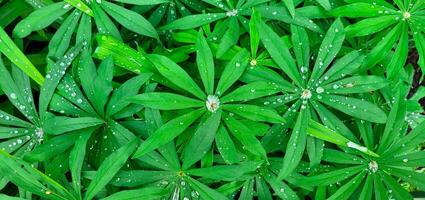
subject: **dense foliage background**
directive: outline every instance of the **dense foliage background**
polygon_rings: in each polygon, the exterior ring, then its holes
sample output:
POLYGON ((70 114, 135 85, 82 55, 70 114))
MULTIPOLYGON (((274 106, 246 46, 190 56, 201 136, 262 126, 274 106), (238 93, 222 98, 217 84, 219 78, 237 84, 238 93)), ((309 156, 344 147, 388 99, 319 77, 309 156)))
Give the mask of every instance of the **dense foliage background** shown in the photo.
POLYGON ((351 199, 404 200, 425 196, 425 131, 424 104, 425 90, 422 72, 425 68, 425 0, 136 0, 0 0, 0 192, 0 199, 106 200, 149 199, 187 200, 192 199, 218 200, 222 199, 259 200, 282 199, 351 199))

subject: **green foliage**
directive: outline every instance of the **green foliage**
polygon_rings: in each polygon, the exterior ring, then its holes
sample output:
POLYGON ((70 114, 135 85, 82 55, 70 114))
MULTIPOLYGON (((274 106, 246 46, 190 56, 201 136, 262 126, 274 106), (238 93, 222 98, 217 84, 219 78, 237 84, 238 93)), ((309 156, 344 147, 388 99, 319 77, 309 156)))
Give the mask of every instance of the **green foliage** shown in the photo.
POLYGON ((131 199, 214 200, 237 199, 241 200, 354 199, 411 199, 425 196, 425 131, 423 74, 425 69, 424 0, 371 0, 199 0, 0 0, 0 199, 105 200, 127 200, 131 199))

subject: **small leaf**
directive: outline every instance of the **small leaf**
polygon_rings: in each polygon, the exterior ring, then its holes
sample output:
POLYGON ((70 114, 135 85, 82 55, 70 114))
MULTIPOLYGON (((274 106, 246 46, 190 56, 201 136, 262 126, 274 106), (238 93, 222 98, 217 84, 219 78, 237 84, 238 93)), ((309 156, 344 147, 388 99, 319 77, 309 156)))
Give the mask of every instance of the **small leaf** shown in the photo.
POLYGON ((222 108, 227 111, 243 117, 254 121, 266 122, 275 123, 284 123, 285 119, 282 117, 274 110, 267 108, 254 105, 236 104, 224 104, 222 108))

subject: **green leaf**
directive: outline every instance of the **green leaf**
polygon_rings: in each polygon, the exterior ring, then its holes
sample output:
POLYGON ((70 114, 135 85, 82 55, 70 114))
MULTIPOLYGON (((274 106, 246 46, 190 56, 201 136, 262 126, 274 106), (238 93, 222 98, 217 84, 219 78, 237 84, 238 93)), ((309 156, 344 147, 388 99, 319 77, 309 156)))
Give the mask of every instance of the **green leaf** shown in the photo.
POLYGON ((215 137, 215 141, 217 148, 224 160, 227 164, 231 164, 238 163, 239 161, 239 157, 234 143, 229 135, 229 134, 224 125, 220 125, 218 129, 215 137))
POLYGON ((290 52, 289 53, 289 48, 279 36, 268 26, 261 20, 258 15, 254 14, 253 17, 259 17, 251 19, 255 21, 261 40, 275 62, 298 86, 301 86, 302 80, 297 68, 296 64, 290 52))
POLYGON ((346 29, 347 35, 347 37, 357 37, 369 35, 376 33, 383 30, 397 22, 394 15, 390 15, 386 16, 383 16, 365 19, 360 21, 355 24, 349 26, 348 25, 346 29))
POLYGON ((69 133, 71 134, 66 134, 58 136, 48 140, 42 144, 37 146, 31 151, 24 155, 24 160, 31 162, 42 161, 46 161, 66 151, 70 146, 74 144, 75 140, 79 137, 79 133, 69 133))
POLYGON ((66 2, 76 8, 80 10, 84 13, 89 15, 89 16, 93 17, 93 11, 81 0, 63 0, 66 2))
POLYGON ((56 193, 52 193, 52 191, 46 187, 35 178, 35 175, 22 168, 22 164, 16 160, 16 159, 0 149, 0 160, 2 164, 0 167, 0 173, 5 176, 16 185, 26 190, 38 195, 46 198, 57 199, 62 199, 56 193))
MULTIPOLYGON (((253 58, 257 58, 257 53, 260 40, 259 32, 253 19, 257 19, 261 17, 259 16, 254 16, 256 17, 252 17, 249 23, 250 44, 251 54, 253 58)), ((258 15, 261 13, 257 12, 253 12, 252 15, 258 15)))
POLYGON ((291 31, 292 33, 291 37, 294 51, 297 63, 299 67, 307 68, 308 69, 310 65, 309 63, 310 57, 310 44, 309 40, 308 35, 305 29, 301 27, 295 25, 291 25, 291 31))
POLYGON ((183 162, 182 169, 188 169, 192 165, 201 159, 206 153, 210 149, 215 137, 215 135, 220 124, 221 118, 221 110, 216 111, 218 112, 211 113, 205 121, 200 122, 200 123, 192 137, 188 143, 185 147, 183 155, 183 162))
POLYGON ((51 39, 48 46, 49 50, 48 56, 53 58, 58 59, 64 55, 69 46, 73 33, 74 32, 81 15, 83 15, 78 10, 74 10, 66 19, 55 33, 51 39))
POLYGON ((58 135, 72 131, 97 126, 106 122, 97 118, 87 117, 72 118, 63 116, 56 116, 58 117, 54 117, 47 119, 44 125, 44 129, 46 133, 54 135, 58 135))
POLYGON ((86 147, 89 139, 94 131, 93 129, 86 129, 84 130, 78 132, 80 132, 79 136, 75 141, 75 143, 73 148, 70 153, 69 160, 69 166, 72 179, 72 185, 74 189, 74 191, 79 195, 77 196, 81 197, 81 172, 83 165, 84 160, 86 153, 86 147))
POLYGON ((322 87, 324 88, 326 92, 328 92, 332 94, 343 94, 360 93, 369 92, 383 88, 388 85, 388 83, 383 77, 377 76, 355 76, 347 78, 346 78, 329 84, 322 87))
POLYGON ((327 32, 321 44, 312 73, 310 77, 309 84, 310 86, 316 83, 319 78, 325 71, 332 62, 338 53, 342 46, 345 37, 345 33, 343 25, 339 17, 330 27, 327 32))
POLYGON ((263 176, 266 181, 268 182, 275 192, 277 196, 281 198, 281 199, 285 199, 298 200, 299 198, 295 192, 283 181, 279 181, 273 174, 269 173, 263 176))
POLYGON ((283 167, 279 173, 278 179, 282 179, 287 177, 295 170, 302 158, 305 148, 306 144, 307 134, 308 122, 310 118, 309 111, 308 109, 302 109, 298 116, 296 121, 290 138, 287 144, 285 155, 283 162, 283 167))
POLYGON ((385 172, 381 172, 379 173, 381 176, 381 181, 382 179, 386 186, 387 184, 388 189, 392 191, 391 194, 393 196, 397 199, 404 199, 409 200, 413 199, 412 197, 407 190, 402 187, 396 180, 385 172))
POLYGON ((172 110, 190 108, 198 107, 202 107, 206 104, 205 103, 199 100, 171 93, 161 92, 152 92, 148 93, 145 93, 137 95, 131 98, 130 100, 135 103, 143 105, 147 107, 156 109, 165 110, 172 110))
POLYGON ((277 123, 284 123, 285 119, 282 117, 274 110, 267 108, 254 105, 236 104, 226 104, 222 106, 222 108, 227 111, 251 120, 256 121, 264 122, 277 123))
POLYGON ((348 17, 352 18, 365 17, 373 17, 382 16, 382 14, 380 13, 388 12, 392 14, 397 14, 395 10, 389 9, 383 6, 374 6, 367 1, 368 3, 359 2, 357 3, 351 3, 346 5, 340 6, 330 11, 329 14, 336 17, 348 17))
POLYGON ((255 99, 266 96, 272 95, 279 92, 280 91, 276 86, 275 84, 265 82, 261 81, 257 81, 259 82, 255 82, 244 85, 238 88, 221 98, 221 102, 224 103, 243 101, 247 101, 255 99))
POLYGON ((367 101, 354 98, 341 96, 337 95, 321 95, 322 98, 318 100, 323 103, 340 111, 348 115, 352 116, 368 121, 378 123, 385 123, 387 119, 386 114, 377 106, 367 101))
POLYGON ((222 19, 226 17, 226 13, 208 13, 206 14, 196 14, 183 17, 172 22, 160 28, 160 30, 169 30, 178 29, 182 30, 195 28, 222 19))
POLYGON ((207 200, 228 200, 228 198, 223 195, 215 190, 212 189, 200 182, 188 176, 183 176, 184 180, 196 191, 199 193, 201 198, 207 200))
POLYGON ((44 78, 31 62, 16 45, 3 29, 3 28, 0 27, 0 52, 4 54, 7 58, 24 72, 36 82, 40 85, 44 83, 44 78))
POLYGON ((91 200, 97 193, 101 191, 115 175, 120 169, 127 161, 128 157, 134 152, 137 147, 138 142, 137 138, 124 146, 115 151, 103 161, 101 165, 97 171, 92 181, 88 187, 84 199, 91 200))
POLYGON ((184 115, 175 118, 163 125, 158 129, 145 141, 141 144, 133 156, 134 159, 148 153, 161 146, 168 143, 180 134, 185 130, 197 119, 205 112, 204 109, 199 109, 194 111, 193 111, 184 115))
POLYGON ((380 61, 385 58, 385 55, 391 50, 398 39, 403 29, 403 23, 400 23, 397 25, 387 33, 385 37, 377 43, 373 49, 369 52, 366 58, 361 67, 361 69, 365 70, 371 68, 375 65, 380 61))
POLYGON ((49 71, 46 76, 46 78, 42 86, 41 87, 39 105, 39 110, 40 116, 42 119, 46 112, 49 104, 52 98, 56 88, 60 81, 63 77, 67 69, 71 64, 74 59, 78 54, 83 46, 80 44, 72 48, 61 58, 53 65, 49 71))
POLYGON ((103 1, 100 5, 106 12, 122 25, 126 28, 130 30, 139 34, 148 36, 159 40, 159 37, 155 29, 149 21, 147 20, 141 15, 131 10, 125 9, 125 8, 112 3, 106 2, 108 1, 103 1))
POLYGON ((104 59, 110 56, 112 56, 115 64, 125 69, 133 72, 138 74, 148 72, 153 72, 155 68, 152 63, 148 61, 144 54, 133 49, 124 43, 109 35, 100 35, 96 38, 99 44, 94 53, 94 57, 101 59, 104 59))
POLYGON ((340 169, 335 170, 330 172, 322 173, 318 175, 307 177, 303 181, 304 184, 314 186, 318 186, 322 185, 325 186, 331 184, 337 183, 337 182, 345 180, 363 171, 364 171, 365 166, 363 165, 359 165, 361 166, 348 167, 340 169))
POLYGON ((313 120, 310 120, 308 130, 307 129, 308 134, 319 139, 338 145, 355 149, 364 153, 370 155, 374 157, 378 157, 380 156, 365 147, 359 145, 351 141, 350 141, 340 134, 318 123, 313 120))
POLYGON ((220 58, 231 48, 237 44, 239 37, 240 32, 239 28, 239 24, 237 19, 235 18, 230 18, 230 23, 228 24, 228 28, 227 30, 221 39, 219 43, 219 45, 216 52, 216 56, 219 58, 220 58))
POLYGON ((242 75, 245 71, 246 67, 248 63, 248 59, 249 53, 245 50, 241 50, 228 62, 224 69, 220 78, 217 86, 216 93, 218 95, 224 94, 242 75))
POLYGON ((288 10, 292 17, 296 16, 295 15, 295 8, 294 1, 292 0, 285 0, 283 1, 288 10))
POLYGON ((59 2, 37 9, 16 25, 13 31, 14 35, 20 38, 24 38, 34 31, 40 30, 47 27, 59 18, 70 10, 71 6, 65 2, 59 2))
POLYGON ((171 82, 173 83, 182 89, 183 89, 187 91, 197 97, 201 99, 206 99, 206 95, 205 94, 187 73, 178 65, 167 57, 159 55, 150 55, 149 58, 159 72, 161 74, 171 82))
POLYGON ((356 71, 360 67, 363 62, 365 56, 363 55, 358 51, 352 51, 336 61, 337 62, 333 63, 332 67, 328 69, 320 79, 321 83, 323 84, 327 84, 336 80, 340 79, 344 75, 351 74, 356 71))
POLYGON ((91 4, 93 11, 94 16, 94 20, 98 30, 100 34, 110 35, 117 39, 117 40, 122 41, 121 35, 119 31, 115 25, 107 15, 101 8, 95 0, 91 4))
POLYGON ((91 100, 94 108, 95 108, 97 112, 100 116, 104 116, 105 110, 105 106, 109 98, 108 98, 113 89, 112 84, 113 75, 114 71, 114 65, 112 57, 108 57, 102 61, 97 71, 97 76, 93 79, 91 84, 93 84, 93 95, 91 100))
POLYGON ((118 112, 123 109, 131 103, 128 101, 132 96, 137 94, 140 88, 152 75, 152 73, 143 73, 139 75, 124 82, 120 87, 113 91, 113 92, 107 106, 106 112, 107 116, 110 116, 118 112))
POLYGON ((137 5, 153 5, 158 4, 167 3, 170 1, 168 0, 145 0, 141 1, 137 0, 116 0, 114 1, 125 3, 137 5))
POLYGON ((203 32, 204 31, 200 30, 196 41, 196 46, 197 50, 196 61, 200 75, 201 78, 204 86, 205 92, 208 94, 213 94, 214 88, 214 78, 215 70, 213 56, 210 48, 204 36, 203 37, 203 32))
MULTIPOLYGON (((388 79, 393 80, 397 78, 398 78, 399 73, 402 69, 405 66, 408 54, 409 48, 409 44, 408 40, 409 40, 408 32, 408 28, 406 26, 400 35, 400 39, 396 49, 392 58, 391 59, 390 63, 388 64, 387 69, 388 70, 387 75, 388 79)), ((418 49, 421 47, 417 47, 418 49)), ((418 43, 417 46, 419 46, 418 43)))
POLYGON ((255 135, 251 129, 250 129, 242 123, 234 118, 228 115, 224 115, 224 121, 226 125, 234 137, 243 145, 244 149, 253 154, 260 157, 265 160, 267 160, 266 152, 261 143, 255 136, 255 135))
POLYGON ((324 9, 328 11, 329 10, 331 9, 331 4, 329 0, 316 0, 317 3, 321 5, 324 9))
POLYGON ((349 199, 352 193, 353 194, 354 193, 362 182, 366 173, 366 171, 362 171, 364 172, 360 173, 352 179, 338 189, 332 196, 327 199, 330 200, 340 200, 349 199))
POLYGON ((119 200, 140 199, 160 199, 167 195, 167 190, 163 188, 150 186, 149 187, 139 188, 141 189, 125 190, 121 191, 113 194, 105 198, 100 199, 102 200, 119 200))

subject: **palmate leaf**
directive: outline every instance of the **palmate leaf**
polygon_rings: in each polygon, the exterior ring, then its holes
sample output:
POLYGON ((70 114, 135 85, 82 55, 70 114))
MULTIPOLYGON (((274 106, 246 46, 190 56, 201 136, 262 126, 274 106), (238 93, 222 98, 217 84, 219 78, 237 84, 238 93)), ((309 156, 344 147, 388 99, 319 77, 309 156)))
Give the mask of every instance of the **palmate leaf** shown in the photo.
POLYGON ((84 13, 92 17, 93 17, 93 11, 81 0, 63 0, 66 2, 76 8, 80 10, 84 13))

